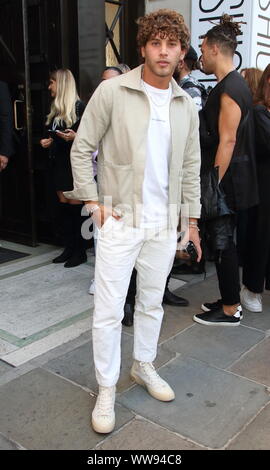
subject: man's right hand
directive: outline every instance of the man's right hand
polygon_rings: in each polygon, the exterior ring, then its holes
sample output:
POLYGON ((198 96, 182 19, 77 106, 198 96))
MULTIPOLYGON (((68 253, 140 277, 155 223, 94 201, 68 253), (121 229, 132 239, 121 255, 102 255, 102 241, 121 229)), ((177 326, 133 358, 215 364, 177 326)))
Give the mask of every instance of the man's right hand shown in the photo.
POLYGON ((45 149, 50 147, 53 141, 53 139, 51 138, 45 138, 47 139, 43 139, 40 141, 40 145, 44 148, 45 148, 45 149))
POLYGON ((99 229, 103 226, 107 219, 111 216, 115 218, 117 220, 121 220, 121 216, 117 215, 117 213, 110 208, 108 208, 105 206, 101 204, 96 201, 88 201, 84 203, 87 207, 89 213, 91 211, 91 207, 98 206, 99 210, 96 209, 93 213, 92 216, 93 221, 95 224, 99 229))

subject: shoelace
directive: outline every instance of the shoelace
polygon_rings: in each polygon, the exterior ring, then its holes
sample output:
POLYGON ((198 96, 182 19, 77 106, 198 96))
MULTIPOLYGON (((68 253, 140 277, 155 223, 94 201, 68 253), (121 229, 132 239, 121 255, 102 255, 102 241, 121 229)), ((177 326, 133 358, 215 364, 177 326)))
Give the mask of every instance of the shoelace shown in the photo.
POLYGON ((114 393, 111 389, 105 388, 104 389, 100 389, 99 395, 98 395, 96 407, 97 409, 97 413, 100 415, 106 415, 110 414, 113 410, 114 406, 114 393))
POLYGON ((159 376, 154 367, 151 363, 146 363, 140 362, 140 365, 144 372, 147 376, 147 378, 149 378, 151 386, 156 384, 160 386, 164 385, 163 383, 163 379, 159 376))

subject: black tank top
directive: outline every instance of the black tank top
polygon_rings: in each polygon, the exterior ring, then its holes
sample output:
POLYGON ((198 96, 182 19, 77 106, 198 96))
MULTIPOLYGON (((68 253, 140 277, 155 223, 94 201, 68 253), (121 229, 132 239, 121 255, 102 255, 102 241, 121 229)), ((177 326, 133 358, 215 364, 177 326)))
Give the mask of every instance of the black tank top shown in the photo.
POLYGON ((222 185, 225 192, 228 205, 234 210, 238 210, 245 209, 258 203, 258 197, 254 142, 254 131, 253 106, 251 93, 246 82, 240 74, 234 70, 224 77, 211 91, 204 109, 200 113, 200 119, 201 125, 200 129, 202 154, 202 160, 201 173, 207 172, 214 164, 219 142, 219 132, 218 128, 221 98, 222 94, 226 94, 236 102, 241 110, 241 120, 237 131, 236 142, 231 162, 227 171, 222 181, 222 185))

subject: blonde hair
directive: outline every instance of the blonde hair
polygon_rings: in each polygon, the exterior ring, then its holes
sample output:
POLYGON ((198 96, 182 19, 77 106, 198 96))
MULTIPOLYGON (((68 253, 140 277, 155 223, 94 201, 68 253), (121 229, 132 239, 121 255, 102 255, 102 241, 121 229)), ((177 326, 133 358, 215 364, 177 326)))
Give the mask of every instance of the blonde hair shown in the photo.
POLYGON ((62 125, 64 122, 68 128, 72 126, 78 119, 76 113, 76 102, 80 99, 77 92, 75 80, 73 75, 71 71, 67 69, 60 69, 55 71, 50 74, 50 79, 56 81, 56 96, 52 102, 50 112, 47 117, 46 126, 54 119, 57 125, 62 125))

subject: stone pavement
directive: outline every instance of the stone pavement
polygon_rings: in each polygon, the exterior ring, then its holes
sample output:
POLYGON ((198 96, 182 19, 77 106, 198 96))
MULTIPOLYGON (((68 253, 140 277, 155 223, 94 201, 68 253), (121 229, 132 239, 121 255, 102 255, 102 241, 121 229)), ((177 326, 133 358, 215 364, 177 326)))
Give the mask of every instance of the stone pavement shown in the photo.
POLYGON ((202 275, 181 277, 181 282, 174 278, 171 288, 191 301, 188 308, 165 307, 165 315, 159 343, 158 357, 155 364, 161 374, 172 386, 176 393, 175 402, 161 403, 150 397, 145 390, 130 381, 129 372, 132 362, 133 328, 123 328, 122 343, 122 368, 117 390, 116 429, 111 435, 105 436, 94 433, 89 424, 97 390, 94 371, 91 340, 91 320, 94 300, 87 292, 90 279, 93 275, 94 257, 89 253, 88 263, 70 270, 51 264, 51 259, 59 250, 46 244, 34 249, 2 241, 2 247, 28 253, 29 256, 0 266, 0 449, 59 450, 139 450, 270 449, 270 369, 269 365, 270 347, 270 295, 266 293, 263 298, 264 310, 261 314, 245 313, 240 327, 208 327, 194 323, 191 316, 198 311, 202 301, 216 300, 218 295, 216 279, 211 266, 206 281, 202 275))

